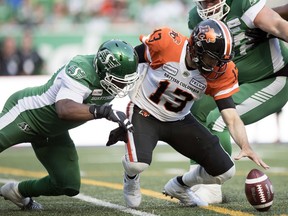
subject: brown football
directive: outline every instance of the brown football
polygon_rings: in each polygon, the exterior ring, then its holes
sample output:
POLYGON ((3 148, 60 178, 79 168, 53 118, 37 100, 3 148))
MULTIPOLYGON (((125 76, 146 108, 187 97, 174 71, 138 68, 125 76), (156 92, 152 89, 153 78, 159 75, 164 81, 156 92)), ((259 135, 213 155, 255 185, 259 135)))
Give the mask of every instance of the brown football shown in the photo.
POLYGON ((257 169, 252 169, 248 174, 245 183, 245 191, 246 197, 249 202, 256 210, 261 211, 268 211, 272 205, 273 203, 274 194, 273 190, 273 186, 268 176, 261 171, 257 169))

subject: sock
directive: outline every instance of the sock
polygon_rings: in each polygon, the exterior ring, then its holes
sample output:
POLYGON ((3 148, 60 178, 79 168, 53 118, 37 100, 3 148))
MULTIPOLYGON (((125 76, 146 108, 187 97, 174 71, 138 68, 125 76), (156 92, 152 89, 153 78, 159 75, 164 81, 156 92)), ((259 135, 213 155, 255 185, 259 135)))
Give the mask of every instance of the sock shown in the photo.
POLYGON ((138 175, 130 176, 126 174, 126 175, 129 179, 133 179, 138 175))
POLYGON ((178 182, 180 185, 188 187, 186 184, 185 185, 182 179, 182 176, 177 176, 177 178, 176 178, 178 182))

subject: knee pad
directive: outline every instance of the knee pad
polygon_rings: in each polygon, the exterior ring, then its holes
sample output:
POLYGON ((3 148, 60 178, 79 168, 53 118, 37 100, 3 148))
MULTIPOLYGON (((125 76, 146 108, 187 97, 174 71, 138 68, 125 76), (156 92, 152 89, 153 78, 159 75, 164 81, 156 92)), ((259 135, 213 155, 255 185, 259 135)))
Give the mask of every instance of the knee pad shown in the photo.
POLYGON ((142 172, 147 168, 149 167, 149 164, 144 163, 140 162, 131 162, 125 157, 127 156, 123 156, 122 161, 123 166, 128 176, 134 176, 142 172))
POLYGON ((191 187, 192 186, 199 184, 218 184, 220 185, 234 176, 236 171, 235 169, 235 165, 232 166, 229 170, 222 174, 221 175, 213 176, 207 173, 205 169, 199 165, 192 167, 189 172, 185 173, 182 178, 183 181, 186 185, 191 187))
POLYGON ((224 173, 220 175, 214 177, 217 179, 217 183, 219 184, 223 184, 226 181, 230 179, 235 175, 236 171, 235 165, 233 165, 229 170, 224 173))

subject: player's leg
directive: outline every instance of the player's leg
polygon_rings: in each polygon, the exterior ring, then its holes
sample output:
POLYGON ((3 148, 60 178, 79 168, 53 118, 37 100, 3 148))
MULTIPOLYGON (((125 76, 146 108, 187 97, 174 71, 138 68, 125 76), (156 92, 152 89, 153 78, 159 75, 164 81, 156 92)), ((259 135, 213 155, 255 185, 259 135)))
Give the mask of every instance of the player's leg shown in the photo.
POLYGON ((206 119, 211 110, 212 110, 217 107, 217 106, 214 100, 211 96, 205 95, 203 95, 203 97, 201 99, 194 102, 193 105, 190 110, 194 117, 204 125, 205 125, 206 119))
MULTIPOLYGON (((36 138, 36 134, 31 126, 22 118, 21 111, 21 107, 17 106, 18 97, 21 93, 17 92, 12 95, 9 98, 6 102, 2 111, 0 114, 0 152, 4 151, 12 146, 20 143, 29 142, 36 138)), ((25 197, 19 192, 18 187, 18 182, 9 182, 5 184, 0 188, 0 195, 6 199, 11 201, 15 204, 22 209, 29 210, 41 210, 42 208, 41 204, 37 203, 30 197, 25 197)))
POLYGON ((57 136, 46 140, 39 140, 37 143, 36 141, 32 143, 33 148, 38 159, 48 172, 48 175, 44 177, 39 179, 23 181, 19 183, 19 189, 20 193, 24 196, 31 196, 36 197, 41 195, 48 196, 56 196, 61 195, 74 196, 78 194, 80 189, 80 172, 78 162, 78 157, 75 146, 73 142, 70 137, 68 132, 57 136))
MULTIPOLYGON (((11 113, 7 112, 4 115, 4 112, 0 114, 0 152, 5 150, 14 145, 21 143, 28 142, 35 139, 34 133, 29 125, 22 120, 19 116, 15 119, 11 117, 11 113)), ((0 195, 4 197, 7 201, 8 199, 22 209, 27 210, 42 210, 42 205, 36 202, 29 196, 24 196, 19 192, 18 187, 18 182, 9 182, 5 184, 0 188, 0 195)))
POLYGON ((187 116, 184 120, 177 123, 169 133, 172 137, 167 142, 176 150, 186 157, 193 159, 199 164, 193 171, 190 171, 187 178, 185 177, 182 182, 182 177, 172 179, 165 185, 164 190, 168 195, 171 195, 179 199, 183 204, 190 205, 205 206, 206 201, 203 200, 193 193, 188 187, 192 187, 199 184, 221 184, 233 176, 234 172, 234 164, 230 157, 223 149, 219 143, 217 136, 211 134, 207 129, 191 116, 187 116), (183 141, 179 142, 179 137, 181 137, 183 141), (180 130, 176 130, 175 128, 181 128, 180 130))
POLYGON ((279 112, 284 106, 288 100, 288 78, 282 76, 280 77, 272 78, 252 83, 244 84, 240 86, 240 92, 236 93, 233 97, 234 103, 235 101, 237 111, 245 125, 248 125, 256 122, 266 117, 271 114, 279 112))
MULTIPOLYGON (((211 130, 211 122, 210 118, 214 118, 214 115, 220 115, 219 111, 213 98, 209 96, 205 95, 204 97, 194 103, 191 109, 191 112, 196 119, 202 124, 210 130, 213 134, 218 136, 220 140, 220 142, 225 151, 230 155, 231 155, 231 145, 230 136, 229 132, 225 133, 219 132, 215 130, 211 130), (210 112, 214 111, 213 112, 213 113, 210 112)), ((196 161, 191 160, 189 165, 197 165, 196 161)))
POLYGON ((147 169, 151 163, 152 159, 152 152, 156 145, 158 140, 157 130, 157 120, 149 115, 146 111, 140 109, 132 104, 130 104, 129 109, 129 114, 128 118, 132 123, 134 127, 134 133, 128 132, 128 141, 125 146, 126 151, 125 155, 122 160, 122 162, 124 169, 124 186, 123 190, 125 203, 129 207, 135 208, 139 206, 141 202, 140 181, 140 173, 147 169))
POLYGON ((33 129, 33 126, 28 124, 25 118, 23 118, 22 107, 18 105, 18 100, 21 99, 21 91, 13 94, 9 97, 5 103, 3 108, 0 114, 0 152, 1 152, 8 148, 12 146, 20 143, 29 142, 37 136, 37 135, 33 129))
MULTIPOLYGON (((212 110, 216 110, 217 113, 218 109, 214 100, 211 96, 204 95, 204 97, 194 103, 191 109, 191 113, 195 116, 197 120, 205 126, 207 125, 207 119, 212 110)), ((222 196, 221 185, 203 185, 203 186, 199 184, 194 186, 191 189, 195 192, 199 192, 206 195, 207 194, 207 196, 201 198, 211 204, 214 203, 221 203, 223 199, 222 196), (207 189, 209 193, 207 193, 207 189)), ((231 146, 230 135, 228 131, 222 132, 220 133, 216 131, 210 131, 214 134, 218 136, 221 144, 226 152, 228 152, 231 156, 231 146)), ((194 160, 190 160, 190 170, 197 169, 198 165, 194 160)))

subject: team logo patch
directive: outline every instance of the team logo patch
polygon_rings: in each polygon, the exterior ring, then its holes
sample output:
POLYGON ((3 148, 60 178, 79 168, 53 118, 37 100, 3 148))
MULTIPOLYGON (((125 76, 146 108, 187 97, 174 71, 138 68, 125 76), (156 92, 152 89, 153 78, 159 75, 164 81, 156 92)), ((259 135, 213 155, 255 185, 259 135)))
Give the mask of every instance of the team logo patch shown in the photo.
POLYGON ((115 57, 109 50, 105 49, 105 50, 100 51, 97 53, 98 59, 104 66, 106 70, 110 71, 110 69, 115 68, 121 65, 120 63, 115 57))
POLYGON ((214 29, 213 28, 209 28, 211 27, 207 25, 205 26, 199 26, 199 32, 197 36, 200 41, 206 41, 208 43, 214 43, 216 42, 217 34, 216 34, 214 29))
POLYGON ((190 76, 190 72, 188 71, 184 71, 183 70, 182 75, 184 78, 188 78, 190 76))
POLYGON ((191 85, 201 90, 203 90, 207 87, 206 86, 204 83, 202 83, 194 78, 193 77, 189 83, 191 85))
POLYGON ((181 44, 182 40, 182 39, 178 33, 172 30, 169 32, 169 35, 177 45, 181 44))
POLYGON ((67 74, 76 79, 81 79, 85 77, 86 75, 84 71, 80 68, 78 66, 72 65, 73 66, 69 66, 69 68, 67 70, 67 74))
POLYGON ((101 96, 103 93, 103 89, 94 89, 92 92, 92 96, 101 96))
POLYGON ((27 124, 29 123, 23 122, 19 123, 16 125, 23 131, 27 133, 28 133, 32 132, 32 128, 27 124))
POLYGON ((172 75, 176 76, 178 72, 178 69, 174 67, 173 66, 168 64, 164 64, 162 67, 162 69, 172 75))

